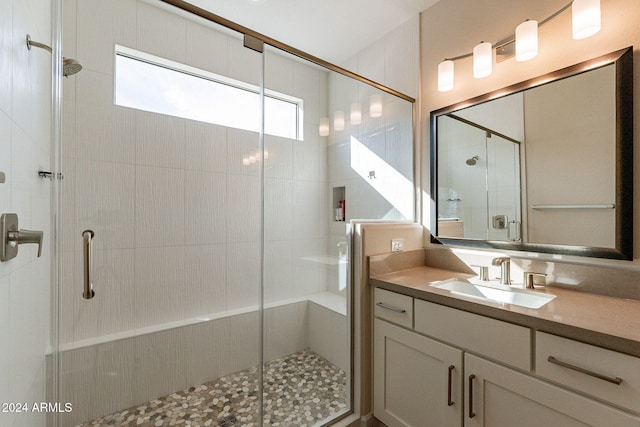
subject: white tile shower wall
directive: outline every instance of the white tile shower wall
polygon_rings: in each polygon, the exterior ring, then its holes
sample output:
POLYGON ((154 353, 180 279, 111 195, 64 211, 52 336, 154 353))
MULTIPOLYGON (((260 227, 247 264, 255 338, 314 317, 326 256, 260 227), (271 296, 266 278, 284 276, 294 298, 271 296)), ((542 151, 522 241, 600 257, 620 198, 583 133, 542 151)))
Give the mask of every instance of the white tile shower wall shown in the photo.
MULTIPOLYGON (((413 171, 413 130, 411 121, 399 119, 412 116, 411 106, 391 96, 383 96, 383 117, 372 119, 369 115, 369 101, 374 89, 341 76, 329 75, 329 111, 342 110, 347 118, 345 131, 332 133, 328 150, 329 192, 331 198, 332 187, 345 187, 347 204, 347 221, 356 218, 367 218, 404 219, 406 214, 395 209, 393 204, 367 178, 362 176, 372 170, 376 170, 377 179, 385 180, 385 173, 397 173, 407 180, 397 177, 411 188, 413 171), (362 124, 353 126, 349 120, 351 104, 356 101, 361 104, 362 124), (371 165, 377 160, 382 160, 391 167, 383 169, 371 165)), ((346 68, 377 82, 413 97, 418 97, 419 55, 419 16, 416 16, 374 42, 342 65, 346 68)), ((331 221, 328 252, 337 254, 336 246, 345 239, 345 228, 343 223, 331 221)), ((339 265, 332 265, 328 278, 328 288, 333 292, 341 293, 336 279, 339 275, 339 265)), ((407 190, 407 197, 413 198, 412 190, 407 190)))
MULTIPOLYGON (((407 212, 398 212, 389 194, 383 191, 384 184, 393 179, 395 184, 400 184, 395 177, 405 180, 409 187, 404 187, 408 192, 406 196, 412 198, 411 182, 412 168, 402 169, 411 164, 413 156, 411 132, 401 131, 408 125, 397 119, 391 107, 396 102, 391 100, 392 96, 384 96, 383 116, 379 118, 370 118, 367 111, 368 99, 368 88, 360 87, 360 103, 363 109, 362 125, 348 125, 343 132, 334 132, 333 143, 329 145, 329 162, 330 188, 345 187, 347 221, 354 218, 389 219, 405 219, 407 212), (377 181, 368 178, 368 173, 375 171, 377 181)), ((351 102, 346 99, 338 100, 344 92, 338 89, 331 92, 337 95, 331 99, 331 110, 348 110, 351 102)), ((339 79, 346 79, 341 76, 330 76, 330 86, 339 79)), ((394 194, 403 190, 399 185, 394 188, 394 194)), ((410 113, 403 117, 411 117, 410 113)))
MULTIPOLYGON (((47 0, 30 0, 22 1, 0 0, 0 92, 0 170, 6 174, 6 182, 0 185, 0 213, 18 213, 20 228, 44 231, 44 243, 42 256, 37 258, 35 245, 22 245, 16 258, 0 264, 0 342, 3 348, 0 355, 0 402, 26 402, 29 406, 46 400, 45 389, 46 378, 45 353, 49 344, 50 312, 50 265, 51 255, 50 182, 38 178, 38 170, 50 170, 51 55, 43 49, 26 49, 25 38, 28 33, 39 42, 51 44, 51 2, 47 0)), ((45 426, 45 415, 35 413, 8 413, 3 411, 0 415, 0 426, 45 426)))
POLYGON ((347 318, 344 314, 338 313, 328 308, 310 301, 308 304, 308 347, 348 373, 350 362, 350 338, 347 318))
POLYGON ((346 68, 372 80, 417 99, 419 92, 419 67, 420 17, 416 15, 379 39, 374 41, 366 48, 348 60, 343 64, 346 68))
MULTIPOLYGON (((259 83, 260 55, 242 46, 242 40, 199 19, 176 15, 160 2, 117 0, 112 2, 64 0, 64 54, 70 56, 74 51, 85 69, 74 78, 64 80, 63 143, 63 265, 61 338, 64 343, 220 311, 258 305, 260 294, 260 181, 258 164, 243 166, 243 158, 258 151, 257 133, 119 107, 113 103, 113 63, 115 43, 255 84, 259 83), (95 300, 85 301, 80 298, 82 267, 80 234, 86 227, 95 230, 95 300)), ((327 265, 306 260, 327 252, 327 155, 325 138, 317 136, 318 115, 327 109, 327 72, 270 51, 265 55, 265 86, 304 99, 305 141, 266 136, 265 141, 268 157, 265 163, 266 300, 295 297, 326 290, 327 265)))

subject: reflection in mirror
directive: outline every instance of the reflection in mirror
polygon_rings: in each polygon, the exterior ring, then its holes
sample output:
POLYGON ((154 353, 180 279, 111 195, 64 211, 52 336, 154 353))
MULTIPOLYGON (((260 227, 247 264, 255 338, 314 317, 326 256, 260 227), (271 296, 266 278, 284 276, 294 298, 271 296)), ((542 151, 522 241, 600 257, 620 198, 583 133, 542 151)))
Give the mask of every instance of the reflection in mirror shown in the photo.
POLYGON ((499 91, 503 96, 491 94, 432 113, 432 194, 436 203, 431 223, 435 240, 451 244, 626 259, 631 259, 632 219, 632 89, 631 48, 499 91))

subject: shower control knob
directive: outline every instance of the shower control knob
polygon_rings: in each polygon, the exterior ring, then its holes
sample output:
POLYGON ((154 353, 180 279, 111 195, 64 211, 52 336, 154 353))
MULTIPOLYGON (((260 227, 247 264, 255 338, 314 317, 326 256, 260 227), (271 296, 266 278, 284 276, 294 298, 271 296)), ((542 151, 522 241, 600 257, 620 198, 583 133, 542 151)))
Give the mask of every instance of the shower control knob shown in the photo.
POLYGON ((37 256, 40 257, 42 253, 42 249, 43 231, 34 231, 21 229, 18 231, 10 231, 8 234, 9 245, 13 247, 20 244, 38 244, 38 251, 37 256))
POLYGON ((19 244, 38 244, 38 249, 37 257, 41 257, 42 253, 43 231, 37 231, 18 229, 18 214, 10 213, 0 215, 0 237, 2 241, 0 245, 0 261, 7 261, 17 256, 19 244))

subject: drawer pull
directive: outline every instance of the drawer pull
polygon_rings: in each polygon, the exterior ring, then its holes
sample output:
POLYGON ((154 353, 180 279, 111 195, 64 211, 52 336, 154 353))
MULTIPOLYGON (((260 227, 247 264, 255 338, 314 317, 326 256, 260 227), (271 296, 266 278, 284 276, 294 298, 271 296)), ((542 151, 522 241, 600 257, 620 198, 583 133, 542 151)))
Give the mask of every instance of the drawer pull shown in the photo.
POLYGON ((620 386, 622 379, 618 377, 612 377, 606 376, 596 372, 570 364, 566 362, 561 361, 552 356, 548 356, 547 362, 554 364, 588 375, 620 386))
POLYGON ((376 305, 382 308, 401 314, 406 313, 406 311, 407 310, 396 307, 385 304, 381 302, 377 302, 376 305))
POLYGON ((471 374, 468 378, 468 386, 469 396, 468 394, 469 402, 468 401, 469 408, 468 417, 473 419, 476 415, 474 411, 473 410, 473 381, 476 377, 475 374, 471 374))
POLYGON ((448 367, 448 381, 447 396, 448 406, 452 406, 454 405, 454 401, 452 399, 452 373, 455 368, 453 364, 448 367))

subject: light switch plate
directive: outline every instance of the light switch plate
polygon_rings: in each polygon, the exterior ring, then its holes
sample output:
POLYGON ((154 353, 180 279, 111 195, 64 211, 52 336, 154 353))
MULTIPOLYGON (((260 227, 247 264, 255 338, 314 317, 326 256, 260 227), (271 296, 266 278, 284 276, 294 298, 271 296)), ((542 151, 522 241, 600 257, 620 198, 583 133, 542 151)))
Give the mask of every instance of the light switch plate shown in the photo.
POLYGON ((404 239, 400 238, 396 239, 392 239, 391 242, 391 251, 394 252, 403 251, 404 247, 404 239))

